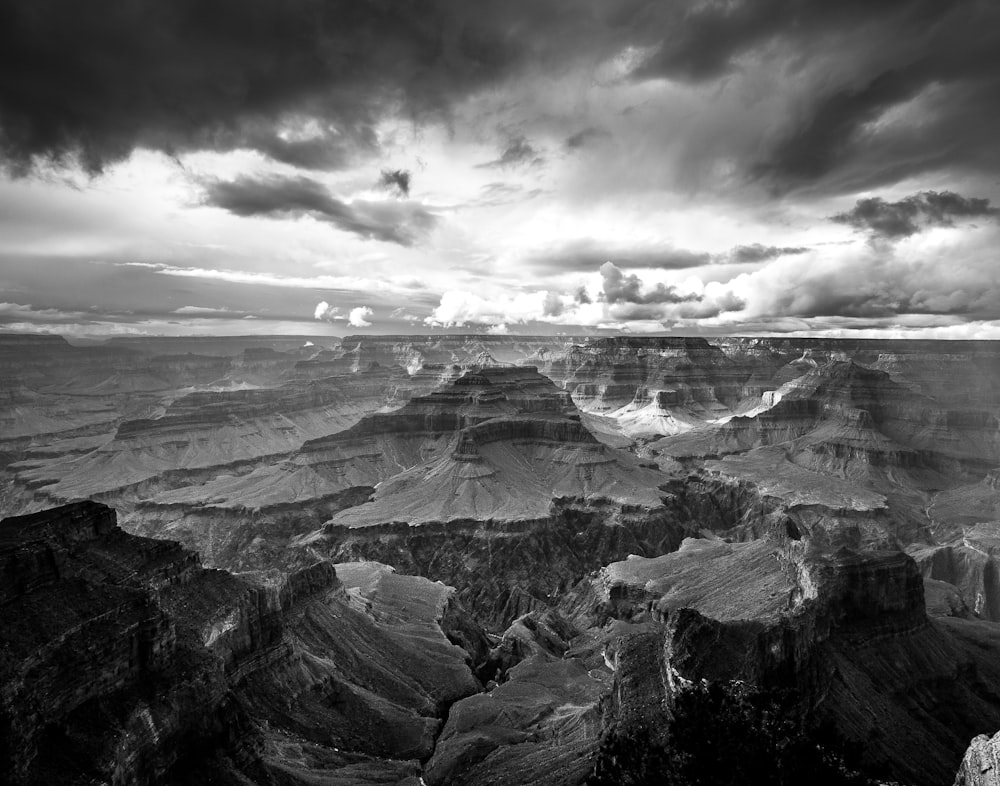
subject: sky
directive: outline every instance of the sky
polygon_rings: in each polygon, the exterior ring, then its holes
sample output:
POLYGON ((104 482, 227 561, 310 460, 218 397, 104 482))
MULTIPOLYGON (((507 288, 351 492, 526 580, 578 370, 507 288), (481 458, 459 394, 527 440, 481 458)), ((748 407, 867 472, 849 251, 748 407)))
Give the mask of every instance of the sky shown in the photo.
POLYGON ((0 330, 84 336, 478 332, 536 334, 806 335, 1000 339, 1000 3, 988 0, 327 0, 7 0, 0 5, 0 330))

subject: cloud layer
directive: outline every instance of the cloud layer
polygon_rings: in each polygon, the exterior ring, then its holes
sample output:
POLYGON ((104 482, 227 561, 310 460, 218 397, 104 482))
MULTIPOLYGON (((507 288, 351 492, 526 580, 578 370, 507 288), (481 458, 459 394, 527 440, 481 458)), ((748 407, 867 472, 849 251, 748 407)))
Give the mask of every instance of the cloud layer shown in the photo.
POLYGON ((990 206, 990 200, 983 198, 970 198, 948 191, 940 192, 928 191, 912 195, 895 202, 888 202, 879 197, 866 198, 858 201, 850 211, 837 214, 832 217, 833 221, 849 225, 858 230, 866 232, 873 238, 894 239, 908 237, 930 227, 953 227, 956 219, 995 218, 1000 214, 1000 209, 990 206))
POLYGON ((380 202, 356 201, 349 204, 335 197, 319 182, 304 176, 255 178, 244 176, 231 181, 212 181, 205 184, 205 204, 219 207, 239 216, 283 217, 308 216, 331 224, 341 230, 363 237, 410 246, 434 227, 437 218, 421 206, 410 202, 384 201, 380 202))
POLYGON ((417 329, 711 331, 948 331, 980 334, 1000 318, 995 253, 1000 237, 1000 150, 995 139, 1000 110, 1000 5, 990 0, 704 0, 664 3, 650 0, 418 1, 353 0, 106 0, 99 10, 71 0, 10 0, 0 5, 0 280, 10 325, 175 325, 200 329, 237 320, 295 322, 304 330, 408 331, 417 329))

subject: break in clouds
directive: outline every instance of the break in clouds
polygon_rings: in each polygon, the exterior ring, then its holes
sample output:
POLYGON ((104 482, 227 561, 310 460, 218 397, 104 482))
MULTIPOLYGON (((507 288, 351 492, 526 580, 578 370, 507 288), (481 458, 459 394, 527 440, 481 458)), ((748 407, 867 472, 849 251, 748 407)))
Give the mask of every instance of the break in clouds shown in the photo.
POLYGON ((0 8, 0 256, 7 329, 95 334, 142 332, 498 329, 526 332, 622 331, 850 333, 959 337, 1000 335, 996 269, 998 156, 994 131, 1000 111, 1000 9, 992 2, 844 2, 798 1, 654 3, 638 0, 414 3, 112 0, 97 9, 64 0, 10 0, 0 8))

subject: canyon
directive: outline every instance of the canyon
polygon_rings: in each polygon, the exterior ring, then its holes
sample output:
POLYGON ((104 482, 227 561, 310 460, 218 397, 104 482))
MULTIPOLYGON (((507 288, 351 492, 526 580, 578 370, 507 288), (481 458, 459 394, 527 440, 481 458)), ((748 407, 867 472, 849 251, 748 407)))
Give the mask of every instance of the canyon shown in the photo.
POLYGON ((1000 342, 775 338, 439 336, 131 338, 77 346, 53 336, 0 336, 0 618, 3 622, 0 772, 11 783, 584 784, 670 751, 686 701, 704 685, 745 686, 787 698, 783 718, 857 779, 832 782, 989 783, 1000 713, 1000 342))

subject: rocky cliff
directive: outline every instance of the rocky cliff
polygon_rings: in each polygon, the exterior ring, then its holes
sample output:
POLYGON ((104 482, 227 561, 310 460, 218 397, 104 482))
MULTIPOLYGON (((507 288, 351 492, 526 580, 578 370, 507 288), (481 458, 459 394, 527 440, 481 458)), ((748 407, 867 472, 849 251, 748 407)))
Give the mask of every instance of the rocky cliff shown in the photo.
MULTIPOLYGON (((125 342, 85 349, 50 340, 0 348, 10 373, 0 385, 0 506, 20 512, 87 495, 121 505, 121 522, 133 533, 180 540, 205 562, 175 544, 126 535, 100 505, 77 506, 0 525, 2 617, 15 634, 3 653, 3 766, 21 781, 59 781, 78 776, 122 782, 259 782, 581 783, 607 758, 607 740, 624 729, 653 729, 648 745, 667 746, 677 697, 694 696, 702 683, 794 694, 781 723, 834 733, 862 747, 859 772, 912 785, 951 780, 970 738, 1000 728, 997 552, 1000 352, 994 343, 758 339, 359 336, 328 343, 125 342)), ((988 749, 980 743, 963 768, 969 778, 988 749)))
POLYGON ((994 786, 1000 783, 1000 734, 991 737, 980 735, 973 739, 964 757, 954 782, 954 786, 994 786))
POLYGON ((480 689, 471 669, 471 654, 449 642, 444 630, 461 632, 470 642, 478 635, 448 588, 378 566, 366 576, 349 567, 342 583, 333 564, 321 562, 285 576, 265 575, 245 579, 201 567, 196 556, 173 543, 134 537, 117 528, 114 511, 96 503, 80 503, 0 522, 1 612, 4 634, 0 652, 0 771, 7 783, 80 782, 149 783, 205 782, 314 783, 316 778, 348 778, 360 768, 360 781, 391 776, 400 781, 419 772, 421 760, 430 757, 441 716, 453 701, 480 689))

